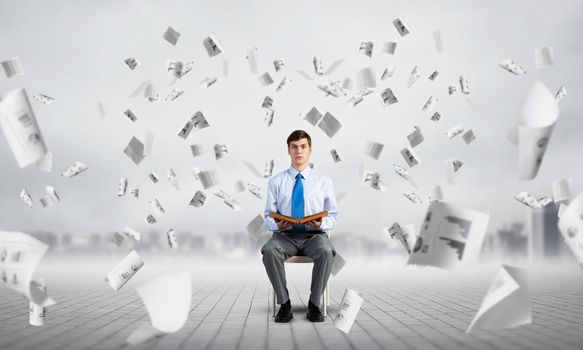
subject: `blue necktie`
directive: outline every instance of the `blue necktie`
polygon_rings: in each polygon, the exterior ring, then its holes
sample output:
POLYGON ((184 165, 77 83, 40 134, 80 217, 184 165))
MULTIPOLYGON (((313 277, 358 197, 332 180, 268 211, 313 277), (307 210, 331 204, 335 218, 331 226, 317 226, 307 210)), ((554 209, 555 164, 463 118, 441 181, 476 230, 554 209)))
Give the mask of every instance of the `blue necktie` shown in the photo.
MULTIPOLYGON (((292 217, 300 219, 304 217, 305 213, 304 208, 304 193, 302 180, 302 176, 299 172, 296 176, 296 180, 293 188, 292 195, 292 217)), ((305 225, 293 225, 292 232, 305 232, 305 225)))

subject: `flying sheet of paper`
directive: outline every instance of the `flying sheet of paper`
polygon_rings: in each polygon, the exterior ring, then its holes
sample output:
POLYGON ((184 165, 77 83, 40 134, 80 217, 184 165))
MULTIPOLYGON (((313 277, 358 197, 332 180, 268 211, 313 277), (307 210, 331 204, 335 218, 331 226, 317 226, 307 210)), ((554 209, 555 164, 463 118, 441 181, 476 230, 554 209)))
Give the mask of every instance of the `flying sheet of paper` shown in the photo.
POLYGON ((132 137, 132 138, 124 150, 124 153, 137 165, 145 158, 144 149, 144 144, 139 140, 135 137, 132 137))
POLYGON ((572 182, 571 178, 562 178, 553 182, 552 186, 553 190, 553 194, 554 202, 559 203, 569 204, 571 200, 572 196, 572 192, 571 190, 572 186, 572 182))
POLYGON ((253 184, 248 182, 247 184, 247 188, 250 193, 259 199, 263 199, 262 191, 261 188, 253 184))
POLYGON ((413 86, 420 76, 420 74, 421 74, 419 69, 418 66, 415 66, 411 72, 409 76, 408 83, 407 87, 410 88, 413 86))
POLYGON ((17 76, 21 76, 25 75, 25 72, 23 66, 19 57, 13 57, 9 59, 4 61, 0 63, 5 73, 7 78, 11 78, 17 76))
POLYGON ((469 80, 463 75, 462 74, 459 78, 459 81, 461 92, 466 95, 470 94, 469 80))
POLYGON ((438 101, 437 97, 431 96, 429 98, 422 108, 422 111, 428 114, 431 112, 436 105, 438 101))
POLYGON ((83 172, 88 169, 88 166, 82 162, 76 161, 68 168, 62 173, 61 172, 61 176, 69 178, 73 177, 83 172))
POLYGON ((273 172, 275 163, 274 164, 274 159, 268 159, 265 164, 263 176, 264 178, 268 178, 271 177, 273 172))
POLYGON ((173 249, 177 249, 178 247, 178 243, 177 243, 175 231, 173 229, 169 229, 166 234, 167 242, 170 248, 173 249))
POLYGON ((516 200, 532 209, 538 209, 542 208, 553 201, 551 197, 545 197, 538 199, 529 193, 525 191, 519 193, 514 197, 516 200))
POLYGON ((368 141, 367 141, 364 153, 368 156, 376 160, 378 160, 384 148, 384 144, 376 142, 368 141))
POLYGON ((113 290, 117 291, 125 285, 137 272, 145 264, 141 258, 135 250, 133 250, 123 259, 106 275, 105 280, 110 286, 113 290))
POLYGON ((380 174, 376 172, 368 171, 363 171, 362 178, 362 180, 363 184, 367 185, 376 190, 383 192, 387 192, 388 188, 385 184, 380 178, 380 174))
POLYGON ((159 94, 158 90, 155 85, 151 84, 153 83, 148 83, 145 88, 144 91, 144 97, 148 99, 149 102, 155 102, 159 100, 159 94))
POLYGON ((215 156, 215 160, 218 160, 226 156, 229 152, 228 145, 226 144, 215 144, 213 147, 215 156))
POLYGON ((25 89, 17 89, 0 94, 0 127, 3 131, 6 139, 15 158, 20 168, 23 168, 41 159, 47 152, 47 148, 25 89))
POLYGON ((428 196, 428 202, 443 200, 443 192, 441 186, 434 186, 430 189, 430 193, 428 196))
POLYGON ((557 104, 561 102, 567 94, 567 89, 562 85, 559 89, 555 95, 555 100, 557 104))
POLYGON ((484 213, 442 201, 435 201, 430 203, 412 252, 407 264, 422 265, 428 265, 448 269, 454 269, 469 261, 477 259, 489 220, 489 214, 484 213))
POLYGON ((321 90, 327 93, 327 95, 325 96, 331 95, 335 97, 345 96, 347 94, 341 86, 341 82, 339 81, 328 81, 321 84, 318 84, 317 87, 321 90))
POLYGON ((397 43, 395 42, 389 41, 384 43, 383 52, 393 55, 394 55, 397 47, 397 43))
POLYGON ((565 242, 569 247, 579 265, 583 270, 583 193, 581 191, 561 213, 558 226, 565 242))
POLYGON ((278 72, 284 69, 286 65, 285 66, 285 61, 282 59, 278 59, 273 61, 274 69, 275 67, 276 72, 278 72))
POLYGON ((33 303, 43 307, 54 305, 55 301, 48 296, 39 283, 33 280, 34 273, 42 258, 48 249, 48 245, 24 233, 7 231, 0 231, 0 284, 26 297, 33 303))
POLYGON ((403 193, 404 197, 411 201, 412 203, 417 204, 423 204, 423 200, 413 191, 408 191, 403 193))
POLYGON ((149 201, 149 204, 152 209, 158 216, 162 216, 167 213, 161 204, 158 199, 154 198, 153 200, 149 201))
POLYGON ((430 118, 430 120, 434 122, 438 122, 441 118, 442 117, 440 113, 436 111, 430 118))
POLYGON ((412 178, 409 170, 397 164, 393 164, 393 168, 396 173, 404 179, 408 181, 410 185, 416 188, 418 186, 412 178))
POLYGON ((472 142, 476 139, 476 137, 472 129, 469 129, 463 133, 462 137, 464 141, 466 144, 470 144, 472 142))
POLYGON ((393 24, 400 35, 402 37, 403 37, 410 33, 408 29, 404 24, 402 20, 398 18, 397 17, 394 21, 393 19, 393 24))
POLYGON ((434 30, 433 33, 434 43, 436 48, 436 52, 439 54, 443 54, 444 52, 444 47, 441 32, 441 30, 434 30))
POLYGON ((214 57, 218 55, 224 51, 221 44, 220 43, 215 37, 211 35, 203 40, 203 45, 209 57, 214 57))
POLYGON ((128 190, 129 196, 136 198, 140 197, 139 196, 139 189, 134 187, 129 187, 128 190))
POLYGON ((373 89, 377 87, 376 76, 375 71, 373 67, 366 67, 357 71, 356 80, 358 89, 364 89, 369 88, 373 89))
POLYGON ((398 100, 391 89, 389 87, 381 92, 381 98, 384 104, 387 105, 391 105, 399 102, 398 100))
POLYGON ((462 124, 459 124, 451 128, 446 131, 446 135, 448 139, 451 139, 459 135, 465 131, 465 129, 462 124))
POLYGON ((274 82, 269 73, 267 72, 257 77, 261 85, 264 86, 270 85, 274 82))
POLYGON ((334 326, 338 329, 347 334, 348 334, 351 328, 364 301, 364 299, 358 295, 358 293, 350 289, 346 289, 344 293, 343 297, 339 305, 338 312, 334 318, 334 326))
POLYGON ((173 28, 169 26, 163 35, 163 37, 166 41, 175 46, 181 34, 173 28))
POLYGON ((179 131, 177 135, 182 138, 185 139, 188 137, 193 129, 200 130, 205 128, 210 127, 210 125, 201 111, 197 111, 192 115, 189 118, 184 124, 180 131, 179 131))
POLYGON ((387 80, 385 79, 390 78, 394 75, 396 68, 396 66, 394 65, 389 65, 385 70, 382 75, 381 78, 382 81, 387 80))
POLYGON ((413 245, 416 239, 413 225, 408 225, 408 228, 402 227, 396 222, 391 225, 393 226, 385 229, 389 234, 391 239, 400 241, 403 246, 409 255, 411 251, 413 249, 413 245))
POLYGON ((337 59, 339 60, 335 60, 324 73, 325 76, 330 75, 343 63, 344 59, 337 59))
POLYGON ((333 160, 334 160, 335 164, 343 160, 342 159, 339 154, 337 150, 336 149, 332 149, 330 152, 333 160))
POLYGON ((510 59, 506 59, 499 64, 500 67, 509 72, 516 75, 523 75, 527 73, 526 71, 521 65, 514 61, 510 59))
POLYGON ((193 197, 189 203, 189 205, 199 208, 203 206, 207 198, 206 194, 203 192, 199 190, 198 190, 193 197))
POLYGON ((323 66, 323 62, 321 58, 317 57, 313 57, 312 63, 313 63, 314 70, 315 74, 319 75, 323 75, 324 73, 323 66))
POLYGON ((47 172, 51 172, 52 171, 53 157, 53 153, 49 151, 46 154, 36 162, 35 165, 37 168, 47 172))
POLYGON ((170 333, 174 333, 181 329, 187 321, 191 306, 192 290, 191 273, 184 272, 165 275, 151 280, 138 286, 136 290, 143 302, 149 315, 150 323, 143 324, 126 339, 126 342, 133 345, 139 344, 159 336, 170 333))
POLYGON ((171 91, 170 91, 168 95, 166 96, 165 101, 174 101, 184 93, 184 90, 175 88, 171 91))
POLYGON ((292 80, 286 76, 281 81, 277 86, 275 90, 277 92, 281 92, 292 80))
POLYGON ((197 144, 195 144, 190 146, 191 152, 194 158, 202 155, 204 154, 204 150, 203 145, 197 144))
POLYGON ((258 73, 259 59, 258 53, 258 49, 254 47, 250 47, 247 51, 247 53, 246 57, 248 61, 249 67, 252 74, 255 75, 258 73))
POLYGON ((521 105, 518 114, 510 127, 508 137, 513 144, 518 145, 518 156, 519 178, 522 180, 530 180, 536 177, 544 156, 553 129, 559 115, 559 110, 554 97, 544 84, 538 81, 531 88, 521 105))
POLYGON ((368 58, 372 57, 373 50, 374 46, 373 42, 368 41, 366 42, 361 42, 359 49, 359 53, 363 55, 370 57, 368 58))
POLYGON ((446 175, 447 183, 451 186, 455 184, 454 173, 458 171, 458 170, 463 164, 464 163, 460 161, 455 159, 446 159, 448 160, 444 160, 444 167, 446 175))
POLYGON ((429 80, 433 81, 438 77, 439 73, 437 70, 433 72, 432 72, 428 78, 429 80))
POLYGON ((254 241, 259 241, 259 240, 263 234, 267 231, 266 226, 264 219, 262 215, 257 215, 252 221, 247 224, 246 229, 246 230, 254 241))
POLYGON ((148 214, 145 219, 145 222, 150 225, 156 224, 157 222, 156 218, 151 214, 148 214))
POLYGON ((45 207, 51 207, 56 203, 60 201, 60 198, 56 192, 56 190, 51 186, 45 186, 45 195, 40 198, 39 201, 40 201, 42 206, 45 207))
POLYGON ((199 177, 204 189, 208 189, 217 185, 221 183, 220 182, 218 174, 215 170, 204 170, 199 173, 199 177))
POLYGON ((474 328, 489 329, 503 329, 511 328, 531 323, 532 319, 527 271, 523 269, 511 266, 503 265, 497 274, 480 307, 466 332, 469 334, 474 328))
POLYGON ((129 182, 127 178, 125 177, 121 177, 120 180, 118 188, 117 196, 119 197, 124 196, 126 195, 129 182))
POLYGON ((29 207, 32 207, 33 201, 31 196, 27 189, 25 188, 26 189, 22 189, 20 193, 20 197, 25 204, 29 207))
POLYGON ((537 70, 540 69, 554 65, 554 50, 552 46, 548 47, 545 47, 537 49, 534 51, 535 61, 535 65, 537 70))
POLYGON ((204 79, 199 83, 199 88, 205 90, 203 89, 207 89, 218 81, 218 78, 216 77, 208 77, 204 79))
POLYGON ((327 112, 326 113, 323 118, 322 118, 318 124, 318 127, 330 138, 331 138, 339 131, 342 126, 338 119, 335 118, 331 113, 327 112))
POLYGON ((135 241, 135 242, 139 242, 141 239, 141 233, 129 227, 125 227, 123 231, 122 232, 123 236, 127 237, 135 241))
POLYGON ((166 177, 170 184, 178 191, 180 190, 179 182, 177 177, 176 174, 172 168, 170 168, 166 175, 166 177))
POLYGON ((246 190, 246 186, 245 181, 241 180, 238 180, 234 185, 235 192, 244 192, 246 190))
POLYGON ((38 94, 33 96, 36 100, 46 105, 50 105, 55 100, 54 98, 47 95, 42 94, 38 94))
POLYGON ((416 165, 421 163, 420 159, 419 158, 413 150, 408 147, 406 147, 400 151, 401 154, 404 159, 409 167, 413 167, 416 165))
POLYGON ((413 148, 415 147, 424 141, 424 137, 422 133, 420 128, 418 126, 414 126, 414 131, 408 135, 407 134, 407 138, 411 147, 413 148))
POLYGON ((336 252, 334 256, 334 258, 331 270, 331 274, 335 276, 339 273, 346 264, 346 262, 344 258, 337 252, 336 252))
MULTIPOLYGON (((33 326, 44 326, 48 311, 48 307, 45 307, 38 305, 31 301, 29 301, 29 324, 33 326)), ((46 283, 44 279, 39 279, 37 283, 38 283, 38 288, 45 294, 47 294, 47 288, 46 283)))
POLYGON ((137 60, 133 57, 129 57, 123 61, 128 66, 130 70, 135 70, 135 68, 139 65, 139 61, 137 60))

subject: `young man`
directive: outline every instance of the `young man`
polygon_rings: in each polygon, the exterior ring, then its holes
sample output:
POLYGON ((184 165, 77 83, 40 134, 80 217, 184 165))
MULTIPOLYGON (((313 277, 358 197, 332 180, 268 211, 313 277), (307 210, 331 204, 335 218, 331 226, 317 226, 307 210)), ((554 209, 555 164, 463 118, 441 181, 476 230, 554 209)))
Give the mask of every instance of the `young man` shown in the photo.
POLYGON ((325 319, 319 309, 320 299, 329 277, 335 253, 334 248, 324 231, 335 227, 337 210, 331 179, 312 170, 309 166, 309 160, 312 150, 310 137, 304 130, 296 130, 290 134, 287 140, 288 152, 291 159, 290 168, 272 177, 269 181, 265 217, 267 228, 275 234, 262 248, 263 262, 277 297, 277 303, 281 305, 274 322, 289 322, 293 317, 290 299, 286 284, 284 261, 291 256, 302 255, 311 257, 314 261, 307 317, 311 322, 321 322, 325 319), (270 211, 298 218, 324 211, 328 210, 328 215, 320 220, 312 220, 306 225, 291 224, 282 220, 275 220, 269 216, 270 211))

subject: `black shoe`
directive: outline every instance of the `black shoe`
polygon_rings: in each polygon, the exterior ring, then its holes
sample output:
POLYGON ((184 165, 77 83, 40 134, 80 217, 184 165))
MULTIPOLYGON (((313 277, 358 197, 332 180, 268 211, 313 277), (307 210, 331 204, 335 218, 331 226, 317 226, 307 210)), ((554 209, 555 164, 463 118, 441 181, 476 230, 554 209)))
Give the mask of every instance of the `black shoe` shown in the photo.
POLYGON ((322 322, 324 321, 324 317, 320 311, 319 307, 315 305, 310 301, 309 300, 307 315, 308 320, 312 322, 322 322))
POLYGON ((282 304, 275 318, 275 322, 280 323, 285 323, 290 322, 290 321, 293 317, 293 315, 291 306, 291 302, 289 299, 286 303, 282 304))

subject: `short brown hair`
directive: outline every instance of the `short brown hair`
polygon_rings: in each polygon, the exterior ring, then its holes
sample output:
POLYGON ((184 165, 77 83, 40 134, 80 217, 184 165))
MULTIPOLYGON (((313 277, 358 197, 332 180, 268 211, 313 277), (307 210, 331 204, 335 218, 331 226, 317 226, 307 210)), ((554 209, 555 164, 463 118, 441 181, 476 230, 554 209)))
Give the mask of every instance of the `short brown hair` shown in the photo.
POLYGON ((287 140, 287 144, 288 148, 290 147, 290 143, 293 141, 298 141, 304 138, 306 138, 310 147, 311 147, 311 138, 309 134, 303 130, 295 130, 288 136, 287 140))

